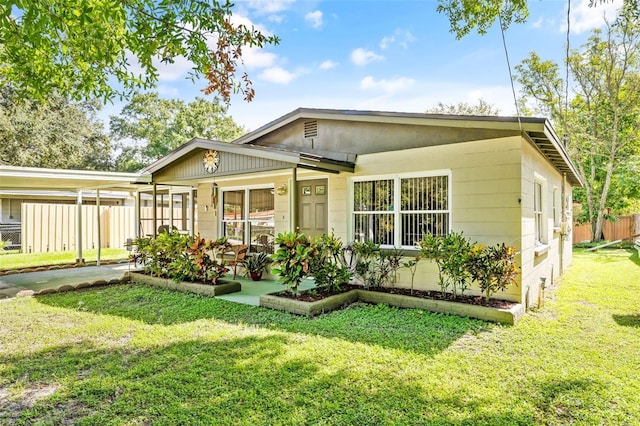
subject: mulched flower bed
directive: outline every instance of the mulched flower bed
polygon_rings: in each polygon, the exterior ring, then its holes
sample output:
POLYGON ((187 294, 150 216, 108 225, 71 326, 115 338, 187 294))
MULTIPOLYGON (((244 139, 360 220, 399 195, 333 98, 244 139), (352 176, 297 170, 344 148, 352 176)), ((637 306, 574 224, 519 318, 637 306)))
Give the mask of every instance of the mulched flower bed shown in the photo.
MULTIPOLYGON (((372 291, 403 295, 425 299, 441 300, 490 307, 500 309, 509 309, 518 303, 497 299, 491 299, 487 302, 483 296, 459 295, 455 298, 452 298, 450 293, 445 293, 438 291, 431 291, 413 290, 412 294, 410 289, 390 287, 371 287, 366 290, 372 291)), ((296 295, 287 291, 283 291, 276 294, 277 296, 307 302, 314 302, 330 296, 347 292, 354 289, 364 289, 364 287, 357 285, 343 285, 339 291, 324 289, 313 289, 300 292, 296 295)))

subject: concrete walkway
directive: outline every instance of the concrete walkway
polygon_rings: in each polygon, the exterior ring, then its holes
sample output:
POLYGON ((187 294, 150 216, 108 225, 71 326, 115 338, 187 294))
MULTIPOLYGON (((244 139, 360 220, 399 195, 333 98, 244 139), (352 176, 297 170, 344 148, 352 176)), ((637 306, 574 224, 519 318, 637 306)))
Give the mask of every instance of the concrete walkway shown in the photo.
POLYGON ((103 280, 108 281, 114 279, 122 279, 124 275, 129 269, 129 263, 115 264, 100 266, 91 266, 68 269, 63 269, 32 272, 27 272, 10 275, 0 276, 0 299, 14 297, 19 292, 25 290, 30 290, 37 291, 49 288, 55 289, 63 285, 76 285, 85 282, 90 282, 98 280, 103 280))
MULTIPOLYGON (((76 286, 77 284, 102 280, 109 281, 115 279, 122 279, 127 272, 133 269, 128 263, 98 266, 93 266, 32 272, 26 272, 10 275, 0 276, 0 299, 15 297, 18 292, 25 290, 32 290, 37 292, 43 289, 55 289, 64 285, 76 286)), ((240 292, 217 296, 217 298, 247 305, 259 306, 259 300, 261 295, 285 290, 286 288, 280 281, 265 279, 257 282, 237 275, 236 281, 240 281, 242 288, 240 292)), ((300 291, 315 287, 313 280, 303 280, 300 286, 300 291)))
MULTIPOLYGON (((237 276, 235 280, 241 283, 241 292, 233 293, 217 296, 216 298, 248 305, 259 306, 260 296, 265 294, 279 292, 285 290, 286 288, 280 281, 264 279, 260 281, 255 281, 237 276)), ((299 289, 304 290, 312 288, 315 286, 313 280, 306 279, 301 282, 299 289)))

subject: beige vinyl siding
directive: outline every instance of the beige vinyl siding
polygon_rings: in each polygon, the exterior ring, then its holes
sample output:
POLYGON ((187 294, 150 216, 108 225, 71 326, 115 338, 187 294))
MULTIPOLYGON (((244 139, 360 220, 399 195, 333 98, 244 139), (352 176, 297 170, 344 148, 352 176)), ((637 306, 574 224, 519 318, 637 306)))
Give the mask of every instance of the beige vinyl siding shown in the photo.
MULTIPOLYGON (((529 307, 537 305, 540 294, 540 285, 542 277, 546 278, 546 284, 550 285, 561 276, 561 267, 566 270, 571 260, 571 240, 562 241, 562 237, 554 223, 553 210, 554 187, 562 194, 563 177, 538 151, 527 142, 522 140, 522 220, 521 231, 522 235, 521 250, 521 297, 523 302, 528 302, 529 307), (549 248, 546 252, 536 255, 536 230, 534 214, 534 188, 536 180, 542 182, 543 243, 549 248)), ((567 184, 565 194, 571 206, 571 186, 567 184)), ((560 194, 558 210, 562 209, 561 198, 560 194)))
MULTIPOLYGON (((217 213, 211 203, 212 190, 211 192, 212 183, 200 183, 197 188, 197 207, 198 211, 197 215, 198 219, 197 228, 201 237, 209 239, 213 239, 217 238, 217 213)), ((218 204, 219 206, 221 202, 221 196, 220 189, 219 187, 218 204)))
MULTIPOLYGON (((520 136, 494 139, 431 147, 393 151, 358 156, 354 177, 361 177, 393 174, 446 171, 451 170, 451 218, 452 230, 461 231, 471 240, 490 245, 502 242, 512 245, 519 249, 521 224, 519 203, 521 179, 520 152, 520 136)), ((424 290, 439 289, 436 265, 429 261, 422 261, 419 265, 414 284, 415 288, 424 290)), ((521 293, 519 288, 515 287, 504 293, 500 293, 497 297, 516 301, 520 301, 521 293)), ((411 276, 408 270, 400 269, 397 286, 406 287, 410 286, 411 276)), ((350 234, 352 231, 351 216, 349 213, 348 226, 350 234)), ((473 288, 469 294, 479 294, 478 288, 473 288)))

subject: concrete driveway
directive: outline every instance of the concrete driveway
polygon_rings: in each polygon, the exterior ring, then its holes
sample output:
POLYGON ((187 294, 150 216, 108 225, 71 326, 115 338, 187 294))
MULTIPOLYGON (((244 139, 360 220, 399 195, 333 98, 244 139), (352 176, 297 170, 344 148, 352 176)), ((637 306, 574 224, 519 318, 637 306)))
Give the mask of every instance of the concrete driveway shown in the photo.
POLYGON ((10 275, 0 276, 0 299, 14 297, 19 292, 25 290, 32 290, 36 292, 40 290, 50 288, 54 289, 64 285, 76 285, 85 282, 91 282, 99 280, 103 280, 108 281, 114 279, 122 279, 125 273, 129 271, 129 264, 115 264, 100 266, 93 266, 81 267, 70 269, 63 269, 21 273, 10 275))

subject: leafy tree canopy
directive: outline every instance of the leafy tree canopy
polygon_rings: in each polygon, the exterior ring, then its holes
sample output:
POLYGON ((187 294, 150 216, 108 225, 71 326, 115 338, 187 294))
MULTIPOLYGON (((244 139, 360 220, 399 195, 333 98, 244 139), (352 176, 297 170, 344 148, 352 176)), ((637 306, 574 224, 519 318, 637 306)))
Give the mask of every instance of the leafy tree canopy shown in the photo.
POLYGON ((456 104, 446 104, 439 102, 437 106, 426 110, 426 113, 461 115, 493 116, 498 116, 501 111, 491 104, 482 99, 479 99, 477 104, 471 104, 464 102, 460 102, 456 104))
MULTIPOLYGON (((513 23, 524 23, 529 18, 528 0, 439 0, 437 11, 448 16, 450 23, 450 30, 459 39, 469 34, 472 30, 476 30, 479 34, 485 34, 495 22, 499 21, 505 30, 513 23)), ((639 0, 624 0, 623 7, 628 14, 633 14, 636 18, 640 16, 640 7, 639 0)), ((614 0, 578 0, 588 2, 590 7, 596 7, 600 4, 609 2, 614 0)))
POLYGON ((135 90, 154 87, 158 80, 158 72, 154 60, 169 63, 183 57, 193 63, 192 79, 205 78, 208 84, 202 89, 207 95, 216 92, 227 101, 234 90, 243 92, 246 100, 252 100, 254 93, 246 73, 237 78, 236 71, 241 61, 242 49, 246 47, 261 47, 279 42, 277 37, 264 35, 259 30, 232 23, 232 5, 229 1, 171 0, 8 0, 0 4, 0 87, 11 84, 22 98, 44 99, 55 91, 77 100, 96 97, 106 101, 131 96, 135 90))
POLYGON ((573 194, 585 205, 585 220, 591 223, 593 240, 602 239, 602 225, 607 207, 613 207, 621 211, 639 195, 638 174, 640 166, 640 23, 634 14, 626 13, 624 9, 613 24, 607 24, 605 31, 596 28, 586 43, 578 50, 573 50, 568 59, 571 92, 569 100, 565 98, 566 83, 560 76, 560 66, 554 62, 543 60, 534 52, 517 67, 516 80, 522 85, 524 97, 534 102, 528 105, 551 117, 559 128, 567 133, 567 147, 575 163, 584 186, 573 194))
POLYGON ((188 104, 179 99, 163 99, 156 93, 135 94, 119 115, 110 117, 110 125, 114 138, 120 141, 119 145, 122 151, 117 160, 117 168, 122 171, 138 171, 194 137, 228 141, 235 139, 247 132, 244 128, 235 123, 231 116, 227 116, 227 106, 216 99, 208 100, 197 98, 188 104))
POLYGON ((20 98, 10 86, 6 86, 0 90, 0 158, 4 163, 15 166, 72 169, 108 170, 112 168, 111 159, 111 143, 96 115, 100 105, 96 101, 76 103, 70 101, 56 92, 51 93, 47 99, 42 102, 36 102, 20 98))

